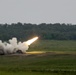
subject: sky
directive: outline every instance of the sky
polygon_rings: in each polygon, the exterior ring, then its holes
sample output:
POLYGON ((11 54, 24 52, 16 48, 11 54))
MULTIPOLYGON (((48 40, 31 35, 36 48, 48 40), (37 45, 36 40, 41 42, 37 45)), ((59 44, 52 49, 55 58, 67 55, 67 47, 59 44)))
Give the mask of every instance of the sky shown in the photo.
POLYGON ((34 24, 47 23, 67 23, 76 24, 76 0, 0 0, 0 24, 8 23, 8 24, 20 22, 23 23, 30 23, 34 24))

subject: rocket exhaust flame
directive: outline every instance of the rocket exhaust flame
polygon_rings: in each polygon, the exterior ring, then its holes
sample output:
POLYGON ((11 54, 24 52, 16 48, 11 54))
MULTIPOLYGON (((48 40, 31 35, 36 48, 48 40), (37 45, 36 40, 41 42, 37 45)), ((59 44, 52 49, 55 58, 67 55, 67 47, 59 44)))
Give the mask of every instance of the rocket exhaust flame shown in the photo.
POLYGON ((29 40, 25 42, 28 46, 29 45, 31 44, 39 38, 37 37, 34 38, 29 40))
POLYGON ((8 43, 6 42, 2 42, 0 39, 0 55, 5 54, 18 53, 23 52, 21 53, 26 53, 26 50, 28 50, 30 44, 31 44, 39 38, 37 37, 36 37, 27 41, 23 42, 19 42, 18 43, 17 38, 13 37, 15 38, 10 39, 8 43))

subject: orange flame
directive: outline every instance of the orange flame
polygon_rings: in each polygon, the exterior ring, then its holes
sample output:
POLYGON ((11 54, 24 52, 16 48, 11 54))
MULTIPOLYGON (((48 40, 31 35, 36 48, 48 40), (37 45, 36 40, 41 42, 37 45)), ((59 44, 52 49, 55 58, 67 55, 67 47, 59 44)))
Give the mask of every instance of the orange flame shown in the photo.
POLYGON ((28 46, 29 45, 31 44, 39 38, 37 37, 34 38, 29 40, 25 42, 28 46))

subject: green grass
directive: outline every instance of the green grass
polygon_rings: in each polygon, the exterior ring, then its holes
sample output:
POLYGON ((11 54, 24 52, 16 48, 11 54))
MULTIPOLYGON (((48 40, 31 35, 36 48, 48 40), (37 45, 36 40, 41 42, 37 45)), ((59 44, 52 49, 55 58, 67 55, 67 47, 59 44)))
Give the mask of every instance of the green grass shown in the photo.
POLYGON ((27 51, 54 51, 58 52, 56 51, 69 52, 76 52, 76 41, 74 40, 58 40, 60 41, 56 40, 44 40, 46 41, 42 40, 39 40, 30 45, 30 49, 27 51))
POLYGON ((66 72, 61 73, 55 72, 57 71, 49 73, 47 72, 48 73, 42 72, 7 72, 3 71, 5 72, 0 72, 0 75, 75 75, 75 73, 73 72, 66 73, 66 72))
POLYGON ((22 55, 14 56, 10 55, 6 56, 0 56, 0 61, 1 59, 0 64, 0 73, 3 73, 1 75, 3 74, 6 75, 12 74, 11 75, 14 73, 16 73, 16 75, 23 73, 22 74, 22 75, 26 74, 31 75, 37 74, 36 73, 40 75, 41 74, 42 75, 44 75, 42 74, 47 75, 48 72, 48 75, 50 75, 50 73, 53 74, 57 74, 55 75, 59 74, 63 74, 64 75, 64 73, 72 75, 71 74, 73 75, 73 72, 75 75, 76 71, 76 55, 65 55, 67 54, 63 55, 57 54, 56 55, 52 55, 48 54, 47 56, 47 54, 42 56, 38 55, 26 56, 22 55))
POLYGON ((8 55, 0 56, 0 75, 65 75, 63 74, 68 75, 75 75, 76 73, 76 48, 75 44, 76 46, 76 41, 67 41, 63 40, 65 41, 49 40, 42 40, 34 42, 31 46, 30 44, 30 47, 28 51, 43 51, 47 52, 47 53, 34 55, 27 55, 29 56, 23 55, 8 55), (49 51, 51 53, 48 53, 49 51))
MULTIPOLYGON (((53 75, 55 73, 48 73, 36 72, 7 72, 3 71, 5 72, 0 72, 0 75, 51 75, 49 74, 53 75)), ((55 75, 57 75, 56 72, 55 75)))

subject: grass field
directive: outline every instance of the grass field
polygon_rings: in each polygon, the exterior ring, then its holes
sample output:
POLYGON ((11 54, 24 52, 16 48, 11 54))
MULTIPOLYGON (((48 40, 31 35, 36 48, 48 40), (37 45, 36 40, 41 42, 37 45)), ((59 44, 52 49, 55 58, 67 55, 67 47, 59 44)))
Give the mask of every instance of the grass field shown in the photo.
POLYGON ((30 47, 28 51, 43 51, 50 52, 48 51, 53 52, 51 51, 56 52, 76 52, 76 41, 74 40, 59 40, 61 41, 55 40, 39 40, 30 45, 30 47))
POLYGON ((32 51, 30 52, 36 51, 35 52, 37 51, 42 52, 44 53, 40 53, 36 54, 38 53, 34 54, 36 53, 31 54, 31 53, 29 55, 25 54, 21 55, 23 54, 19 55, 8 55, 0 56, 0 75, 65 75, 63 74, 68 75, 75 75, 76 73, 76 48, 75 44, 76 46, 76 41, 71 41, 67 40, 69 41, 65 40, 67 41, 63 40, 65 41, 49 40, 39 40, 35 42, 32 45, 31 44, 29 49, 28 52, 32 51))

